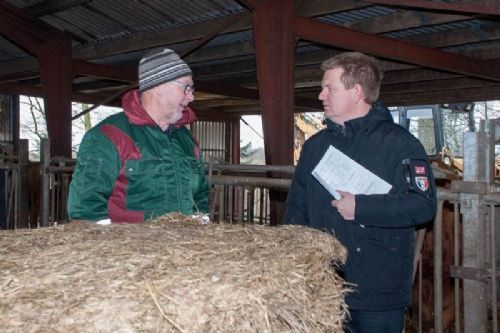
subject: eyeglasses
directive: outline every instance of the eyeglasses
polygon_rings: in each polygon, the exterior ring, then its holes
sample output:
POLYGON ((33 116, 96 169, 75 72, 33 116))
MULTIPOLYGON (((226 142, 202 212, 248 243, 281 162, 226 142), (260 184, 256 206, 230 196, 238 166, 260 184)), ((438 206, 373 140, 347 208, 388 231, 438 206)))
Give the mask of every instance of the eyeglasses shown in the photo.
POLYGON ((195 89, 194 84, 189 84, 181 82, 175 80, 171 81, 173 82, 184 88, 184 94, 186 95, 190 93, 195 94, 195 89))

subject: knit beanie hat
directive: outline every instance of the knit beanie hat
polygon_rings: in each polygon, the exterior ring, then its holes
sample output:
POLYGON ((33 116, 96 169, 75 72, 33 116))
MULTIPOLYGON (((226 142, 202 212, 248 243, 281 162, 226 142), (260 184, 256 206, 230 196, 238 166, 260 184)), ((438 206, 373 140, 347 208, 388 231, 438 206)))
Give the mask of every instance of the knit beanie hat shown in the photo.
POLYGON ((138 73, 139 75, 139 90, 142 92, 155 87, 161 84, 172 81, 183 76, 191 76, 192 74, 191 70, 187 64, 173 51, 167 48, 162 49, 157 49, 152 51, 147 54, 140 60, 138 73))

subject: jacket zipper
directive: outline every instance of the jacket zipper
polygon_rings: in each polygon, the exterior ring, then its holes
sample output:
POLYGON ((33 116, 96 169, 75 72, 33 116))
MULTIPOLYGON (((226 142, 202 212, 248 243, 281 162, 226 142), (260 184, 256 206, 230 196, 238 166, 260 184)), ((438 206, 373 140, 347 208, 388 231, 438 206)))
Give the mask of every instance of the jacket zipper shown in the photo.
POLYGON ((174 150, 172 148, 172 144, 170 138, 168 134, 165 134, 170 149, 175 172, 177 186, 178 196, 178 211, 181 212, 182 192, 180 189, 181 187, 179 181, 179 172, 178 167, 176 162, 176 158, 174 150))

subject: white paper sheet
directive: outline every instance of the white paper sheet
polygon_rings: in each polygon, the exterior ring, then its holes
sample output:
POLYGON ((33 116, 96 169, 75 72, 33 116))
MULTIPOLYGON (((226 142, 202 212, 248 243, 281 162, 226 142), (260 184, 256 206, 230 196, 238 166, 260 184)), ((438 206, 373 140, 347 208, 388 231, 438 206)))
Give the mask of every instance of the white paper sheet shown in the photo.
POLYGON ((385 194, 389 192, 392 186, 372 172, 365 168, 337 149, 332 146, 330 146, 318 164, 311 173, 337 200, 342 198, 336 190, 340 190, 354 194, 385 194))

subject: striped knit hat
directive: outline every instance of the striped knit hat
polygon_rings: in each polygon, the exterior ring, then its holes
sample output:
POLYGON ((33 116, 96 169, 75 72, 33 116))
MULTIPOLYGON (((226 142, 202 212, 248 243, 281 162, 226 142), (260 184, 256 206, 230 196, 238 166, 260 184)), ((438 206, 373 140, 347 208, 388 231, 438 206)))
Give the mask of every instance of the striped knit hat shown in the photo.
POLYGON ((191 76, 192 74, 191 70, 187 64, 173 51, 170 49, 164 48, 166 49, 157 49, 152 51, 147 54, 140 60, 138 73, 139 75, 139 90, 142 92, 155 87, 161 84, 172 81, 183 76, 191 76))

